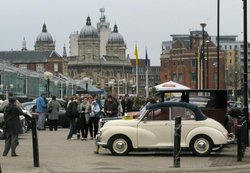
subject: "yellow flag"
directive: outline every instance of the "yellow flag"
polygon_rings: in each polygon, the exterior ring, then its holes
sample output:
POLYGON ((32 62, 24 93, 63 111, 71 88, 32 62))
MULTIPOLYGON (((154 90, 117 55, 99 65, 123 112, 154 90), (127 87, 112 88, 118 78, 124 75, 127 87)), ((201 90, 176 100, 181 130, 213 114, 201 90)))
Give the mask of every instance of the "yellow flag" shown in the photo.
POLYGON ((138 65, 138 54, 137 43, 135 46, 134 53, 136 60, 136 65, 138 65))

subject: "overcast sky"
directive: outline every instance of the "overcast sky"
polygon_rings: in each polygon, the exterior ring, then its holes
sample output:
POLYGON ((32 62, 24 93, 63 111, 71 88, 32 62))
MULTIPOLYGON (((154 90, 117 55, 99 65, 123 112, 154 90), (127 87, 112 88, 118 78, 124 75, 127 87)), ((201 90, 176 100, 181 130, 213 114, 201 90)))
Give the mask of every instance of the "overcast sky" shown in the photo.
MULTIPOLYGON (((87 16, 90 16, 92 23, 95 27, 101 15, 99 11, 100 8, 105 8, 105 15, 113 30, 114 24, 117 24, 119 33, 123 35, 124 39, 127 44, 127 54, 130 54, 130 58, 134 58, 133 52, 136 41, 138 46, 139 58, 145 58, 145 49, 147 46, 148 56, 151 61, 151 65, 160 65, 160 61, 161 45, 162 41, 167 41, 171 39, 170 34, 188 34, 192 30, 201 30, 200 23, 207 23, 205 30, 211 35, 217 35, 217 0, 6 0, 0 0, 0 21, 1 25, 0 34, 0 51, 11 50, 20 50, 23 37, 26 38, 28 50, 34 50, 34 44, 37 36, 42 30, 42 26, 45 21, 48 31, 56 42, 56 51, 62 55, 64 42, 69 53, 69 34, 74 31, 79 31, 85 26, 87 16)), ((240 40, 242 40, 243 22, 243 4, 242 0, 220 0, 220 35, 238 35, 240 40)), ((250 29, 248 23, 248 31, 250 29)))

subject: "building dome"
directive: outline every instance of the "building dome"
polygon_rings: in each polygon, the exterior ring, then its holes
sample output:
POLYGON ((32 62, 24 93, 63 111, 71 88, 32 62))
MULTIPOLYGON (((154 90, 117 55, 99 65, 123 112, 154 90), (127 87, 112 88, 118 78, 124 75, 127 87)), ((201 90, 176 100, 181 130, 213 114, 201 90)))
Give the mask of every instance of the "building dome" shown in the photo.
POLYGON ((53 39, 50 33, 47 32, 46 24, 44 24, 43 27, 42 31, 37 37, 36 42, 40 42, 53 43, 53 39))
POLYGON ((110 36, 109 35, 108 42, 106 43, 111 44, 124 44, 124 40, 122 35, 119 33, 118 34, 118 30, 117 25, 114 25, 114 29, 110 36))
POLYGON ((98 32, 96 28, 91 25, 91 20, 89 16, 88 16, 86 24, 86 26, 85 26, 81 29, 79 37, 82 38, 98 38, 98 32))

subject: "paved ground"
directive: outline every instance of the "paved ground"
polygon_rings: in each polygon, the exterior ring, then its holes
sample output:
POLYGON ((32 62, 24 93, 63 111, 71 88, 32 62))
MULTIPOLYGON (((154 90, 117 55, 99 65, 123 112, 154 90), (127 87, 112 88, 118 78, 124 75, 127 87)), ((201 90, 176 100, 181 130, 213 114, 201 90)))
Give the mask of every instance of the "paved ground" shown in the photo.
MULTIPOLYGON (((94 154, 95 148, 94 140, 83 141, 77 140, 65 140, 69 129, 58 129, 60 130, 55 132, 45 131, 38 131, 39 155, 39 159, 40 167, 37 168, 33 167, 33 156, 31 132, 20 136, 20 144, 17 150, 19 157, 14 157, 8 156, 6 157, 0 156, 1 160, 0 161, 2 168, 2 173, 72 173, 70 172, 79 173, 90 173, 94 172, 113 173, 140 173, 144 172, 149 173, 184 172, 192 173, 193 172, 214 172, 219 173, 231 172, 250 173, 250 156, 249 147, 247 150, 245 156, 241 162, 237 162, 237 150, 236 145, 231 145, 226 147, 220 152, 214 153, 209 157, 198 157, 194 156, 189 152, 184 152, 181 157, 181 168, 173 168, 173 159, 172 152, 167 152, 131 153, 129 156, 121 157, 112 156, 108 150, 102 149, 100 150, 100 154, 94 154)), ((1 139, 0 144, 1 152, 3 151, 4 141, 1 139)))

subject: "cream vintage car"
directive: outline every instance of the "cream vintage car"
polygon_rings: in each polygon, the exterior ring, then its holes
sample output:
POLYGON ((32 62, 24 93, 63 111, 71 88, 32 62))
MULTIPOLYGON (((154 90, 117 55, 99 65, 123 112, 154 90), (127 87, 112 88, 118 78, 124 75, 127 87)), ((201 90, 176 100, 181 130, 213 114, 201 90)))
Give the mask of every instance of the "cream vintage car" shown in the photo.
POLYGON ((195 155, 202 156, 209 155, 213 148, 227 144, 233 140, 225 128, 218 122, 213 119, 206 117, 196 105, 182 102, 161 102, 156 104, 148 105, 146 108, 137 119, 127 120, 122 119, 118 120, 113 120, 106 122, 100 130, 96 138, 96 142, 97 146, 101 146, 110 150, 113 155, 127 155, 131 150, 146 149, 173 149, 174 139, 175 117, 181 116, 182 120, 181 133, 181 148, 189 148, 195 155))

